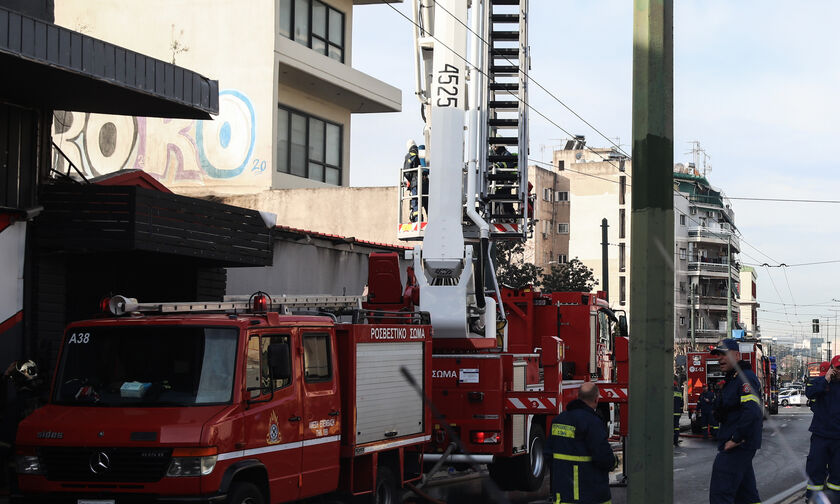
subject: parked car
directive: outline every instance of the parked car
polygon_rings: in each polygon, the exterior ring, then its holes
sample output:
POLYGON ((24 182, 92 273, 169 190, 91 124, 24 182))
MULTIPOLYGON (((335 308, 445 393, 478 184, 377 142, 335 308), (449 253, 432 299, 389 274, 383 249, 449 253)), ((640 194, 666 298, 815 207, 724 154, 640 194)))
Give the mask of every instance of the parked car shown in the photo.
POLYGON ((799 406, 806 404, 807 399, 803 391, 796 389, 789 389, 785 392, 780 392, 779 397, 779 404, 782 406, 794 405, 799 406))

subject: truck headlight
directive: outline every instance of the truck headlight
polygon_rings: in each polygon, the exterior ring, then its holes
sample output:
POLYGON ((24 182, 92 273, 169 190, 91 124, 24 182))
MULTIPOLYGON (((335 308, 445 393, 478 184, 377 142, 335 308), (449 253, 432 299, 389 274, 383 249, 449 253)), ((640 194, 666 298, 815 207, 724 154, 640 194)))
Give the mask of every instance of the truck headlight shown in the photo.
POLYGON ((177 448, 173 450, 171 462, 167 470, 166 476, 171 477, 186 477, 205 476, 211 474, 215 467, 217 460, 217 450, 214 446, 213 448, 177 448))
POLYGON ((45 472, 44 468, 36 451, 34 448, 27 448, 19 447, 16 451, 15 464, 16 462, 16 470, 18 474, 44 474, 45 472))

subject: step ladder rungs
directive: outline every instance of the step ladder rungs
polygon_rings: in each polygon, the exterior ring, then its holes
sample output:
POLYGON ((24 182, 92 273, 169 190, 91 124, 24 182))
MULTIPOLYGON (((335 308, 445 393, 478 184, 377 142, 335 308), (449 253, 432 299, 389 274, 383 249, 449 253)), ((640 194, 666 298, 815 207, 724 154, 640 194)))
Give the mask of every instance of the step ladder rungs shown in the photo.
POLYGON ((507 101, 497 100, 499 101, 494 100, 488 102, 488 109, 496 109, 501 110, 505 109, 509 110, 518 109, 519 107, 519 101, 507 101))
POLYGON ((490 35, 492 40, 499 41, 518 41, 520 37, 520 33, 517 31, 492 31, 490 35))
MULTIPOLYGON (((487 156, 490 163, 497 163, 501 162, 510 164, 513 163, 513 164, 518 163, 519 156, 516 154, 501 155, 495 154, 491 154, 487 156)), ((513 145, 511 144, 505 144, 508 145, 513 145)))
POLYGON ((496 74, 519 74, 519 67, 514 65, 491 65, 490 68, 490 72, 496 74))
POLYGON ((519 23, 520 18, 520 14, 491 14, 491 21, 495 23, 519 23))
POLYGON ((489 85, 489 89, 496 91, 515 91, 519 89, 519 83, 502 83, 494 82, 489 85))
POLYGON ((489 144, 494 145, 518 145, 519 141, 519 137, 489 137, 488 140, 489 144))

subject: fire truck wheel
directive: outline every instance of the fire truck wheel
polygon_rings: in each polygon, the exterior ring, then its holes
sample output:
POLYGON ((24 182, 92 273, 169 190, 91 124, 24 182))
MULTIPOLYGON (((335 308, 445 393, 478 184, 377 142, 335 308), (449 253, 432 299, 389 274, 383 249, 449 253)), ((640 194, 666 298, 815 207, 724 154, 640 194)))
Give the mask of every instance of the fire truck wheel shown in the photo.
POLYGON ((240 481, 241 482, 236 482, 231 485, 231 490, 228 496, 228 504, 263 504, 264 500, 263 496, 258 487, 252 483, 240 481))
POLYGON ((529 435, 529 452, 527 457, 519 457, 516 461, 519 466, 517 473, 520 480, 516 486, 521 490, 526 491, 534 491, 541 488, 545 473, 544 449, 546 440, 543 427, 535 422, 532 424, 529 435))
POLYGON ((399 489, 397 481, 391 469, 380 464, 377 470, 377 475, 375 491, 371 496, 370 504, 395 504, 400 501, 399 489))

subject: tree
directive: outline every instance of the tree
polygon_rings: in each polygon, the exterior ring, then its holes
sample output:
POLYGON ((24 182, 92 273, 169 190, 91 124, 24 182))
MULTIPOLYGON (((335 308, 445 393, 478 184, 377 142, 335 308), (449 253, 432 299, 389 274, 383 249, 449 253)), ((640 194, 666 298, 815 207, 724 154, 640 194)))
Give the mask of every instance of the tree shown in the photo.
POLYGON ((594 286, 598 285, 598 281, 594 279, 594 274, 592 269, 584 265, 577 257, 566 263, 552 265, 549 273, 544 275, 542 279, 543 292, 591 292, 594 286))
POLYGON ((538 289, 541 284, 540 280, 543 270, 535 265, 525 261, 523 243, 515 240, 500 240, 495 242, 493 246, 496 254, 494 259, 496 270, 497 279, 500 285, 504 285, 516 289, 532 286, 538 289))

